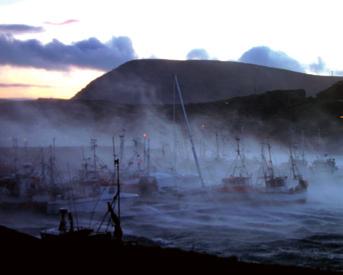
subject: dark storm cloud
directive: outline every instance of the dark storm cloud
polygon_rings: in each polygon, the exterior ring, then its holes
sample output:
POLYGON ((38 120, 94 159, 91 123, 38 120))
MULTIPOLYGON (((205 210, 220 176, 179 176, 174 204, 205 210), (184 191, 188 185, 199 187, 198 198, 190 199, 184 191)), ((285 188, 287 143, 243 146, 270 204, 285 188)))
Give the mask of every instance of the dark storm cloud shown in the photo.
POLYGON ((194 49, 190 51, 187 55, 187 59, 190 60, 194 59, 205 60, 209 59, 209 56, 206 50, 204 49, 194 49))
POLYGON ((135 58, 135 53, 131 41, 128 37, 113 37, 108 43, 103 43, 95 38, 91 38, 76 42, 70 45, 67 45, 55 39, 51 42, 47 44, 43 44, 39 41, 34 39, 23 41, 10 37, 4 35, 0 35, 0 65, 12 65, 26 67, 42 68, 52 70, 66 70, 72 66, 97 69, 107 71, 127 61, 135 58))
POLYGON ((52 22, 50 21, 44 22, 45 24, 58 26, 71 24, 73 23, 77 23, 80 21, 76 19, 68 19, 70 20, 66 20, 61 22, 52 22))
POLYGON ((22 24, 0 24, 0 33, 11 34, 15 34, 34 33, 42 32, 45 30, 41 27, 37 26, 33 26, 22 24))
POLYGON ((324 61, 323 61, 321 57, 318 57, 318 59, 316 63, 313 63, 309 65, 309 68, 312 72, 319 73, 327 71, 326 65, 324 61))
POLYGON ((3 88, 50 88, 53 86, 47 85, 30 84, 20 83, 0 83, 0 89, 3 88))
POLYGON ((240 57, 239 61, 246 63, 256 64, 259 65, 278 68, 290 70, 299 72, 303 72, 305 71, 302 65, 296 60, 290 57, 286 54, 282 52, 273 50, 265 46, 258 47, 254 47, 247 51, 240 57))

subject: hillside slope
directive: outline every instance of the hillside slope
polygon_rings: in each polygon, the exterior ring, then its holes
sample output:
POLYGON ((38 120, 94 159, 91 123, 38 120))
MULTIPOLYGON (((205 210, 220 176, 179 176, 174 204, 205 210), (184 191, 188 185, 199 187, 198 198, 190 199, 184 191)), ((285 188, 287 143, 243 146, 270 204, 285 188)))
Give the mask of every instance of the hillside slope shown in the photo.
POLYGON ((238 96, 244 96, 271 90, 285 90, 304 89, 307 95, 314 95, 343 79, 343 77, 316 76, 278 69, 243 63, 201 60, 178 61, 151 59, 144 60, 134 60, 126 63, 96 79, 74 96, 72 100, 103 100, 126 104, 167 104, 173 102, 173 75, 177 74, 184 94, 185 102, 189 103, 212 102, 238 96))

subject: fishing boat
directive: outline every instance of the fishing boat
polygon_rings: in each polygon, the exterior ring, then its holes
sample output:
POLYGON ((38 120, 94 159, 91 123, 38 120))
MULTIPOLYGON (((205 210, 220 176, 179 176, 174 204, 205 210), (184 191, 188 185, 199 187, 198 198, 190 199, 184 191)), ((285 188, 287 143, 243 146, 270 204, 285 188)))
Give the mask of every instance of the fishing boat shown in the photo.
MULTIPOLYGON (((13 162, 11 166, 1 166, 0 181, 0 207, 8 209, 24 209, 40 210, 44 211, 46 207, 47 201, 39 198, 44 193, 53 193, 53 191, 58 191, 57 188, 52 188, 54 184, 47 185, 47 178, 45 177, 48 172, 52 175, 53 168, 50 164, 48 171, 44 170, 46 166, 45 164, 40 173, 31 162, 26 155, 28 149, 25 149, 25 155, 22 159, 18 157, 18 150, 17 139, 13 139, 13 162)), ((54 149, 51 145, 50 149, 51 155, 54 149)))
POLYGON ((308 185, 307 181, 303 177, 300 173, 298 168, 294 157, 292 148, 290 146, 290 154, 289 158, 290 168, 290 176, 283 175, 281 176, 276 176, 275 173, 274 166, 272 161, 271 152, 271 147, 269 143, 267 143, 268 157, 268 161, 265 155, 264 144, 262 144, 262 149, 261 156, 262 154, 263 175, 265 186, 263 192, 268 193, 290 194, 301 193, 306 192, 308 185))
POLYGON ((97 239, 114 240, 118 242, 122 242, 123 232, 121 226, 121 194, 119 176, 119 159, 115 159, 114 163, 117 169, 117 178, 116 191, 112 199, 107 201, 107 210, 105 214, 96 229, 89 227, 80 226, 77 222, 76 226, 72 212, 65 208, 61 208, 59 211, 60 215, 60 220, 58 228, 53 228, 41 231, 41 238, 44 240, 80 240, 97 239), (103 229, 103 225, 107 225, 112 223, 114 229, 113 233, 108 231, 108 225, 104 231, 103 229))
MULTIPOLYGON (((109 201, 115 194, 117 192, 114 184, 116 173, 120 173, 115 171, 111 174, 108 170, 105 174, 98 166, 99 160, 96 153, 96 140, 91 138, 91 149, 93 157, 91 163, 83 157, 83 162, 81 170, 79 172, 79 177, 71 179, 69 183, 64 190, 64 191, 60 196, 50 197, 47 202, 46 212, 49 214, 57 214, 61 208, 67 208, 76 210, 77 212, 88 213, 103 211, 105 206, 104 202, 109 201)), ((137 193, 125 191, 121 193, 121 197, 124 202, 125 203, 140 196, 137 193)), ((114 152, 113 156, 115 161, 116 157, 114 152)))
POLYGON ((223 177, 221 186, 218 189, 218 191, 223 192, 247 192, 251 190, 252 186, 252 180, 251 176, 248 172, 245 163, 245 159, 243 155, 242 154, 240 147, 240 138, 236 137, 236 146, 237 144, 236 152, 236 156, 233 163, 233 168, 231 173, 230 176, 224 178, 223 177))
POLYGON ((150 159, 151 155, 150 142, 150 138, 147 133, 143 133, 143 158, 142 160, 138 151, 138 141, 134 139, 134 150, 133 155, 130 160, 127 168, 121 172, 123 173, 122 181, 122 190, 126 192, 132 193, 136 193, 142 196, 149 196, 154 194, 159 191, 159 187, 157 179, 154 175, 151 174, 151 163, 150 159))

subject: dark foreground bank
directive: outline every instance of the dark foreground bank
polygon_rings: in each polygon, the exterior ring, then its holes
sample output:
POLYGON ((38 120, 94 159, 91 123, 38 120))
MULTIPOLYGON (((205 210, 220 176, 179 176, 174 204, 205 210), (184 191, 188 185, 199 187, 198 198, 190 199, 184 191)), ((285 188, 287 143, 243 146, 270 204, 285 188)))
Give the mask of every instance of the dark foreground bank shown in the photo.
POLYGON ((148 240, 137 238, 128 239, 121 243, 113 241, 96 240, 78 241, 44 241, 34 237, 0 225, 1 263, 4 269, 10 267, 15 271, 18 267, 30 273, 43 270, 45 274, 55 273, 66 274, 71 271, 84 272, 88 274, 99 274, 104 270, 109 270, 113 274, 118 272, 128 274, 133 271, 140 272, 136 274, 148 274, 152 272, 162 274, 180 274, 186 271, 210 274, 221 272, 228 274, 338 274, 330 271, 295 267, 268 265, 240 262, 236 257, 224 258, 211 255, 169 248, 162 248, 148 240))

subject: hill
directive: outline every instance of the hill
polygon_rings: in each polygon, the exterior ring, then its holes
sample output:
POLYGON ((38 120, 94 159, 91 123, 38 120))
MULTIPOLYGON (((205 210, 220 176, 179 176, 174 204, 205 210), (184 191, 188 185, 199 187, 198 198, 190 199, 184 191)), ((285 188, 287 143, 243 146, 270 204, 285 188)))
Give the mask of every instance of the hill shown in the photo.
POLYGON ((173 75, 177 74, 184 94, 185 102, 190 103, 210 102, 227 99, 233 97, 257 94, 271 90, 285 90, 304 89, 308 95, 312 96, 343 79, 343 77, 318 76, 244 63, 207 60, 193 60, 183 61, 152 59, 130 61, 94 80, 74 96, 72 100, 103 100, 126 104, 167 104, 173 102, 173 75))

